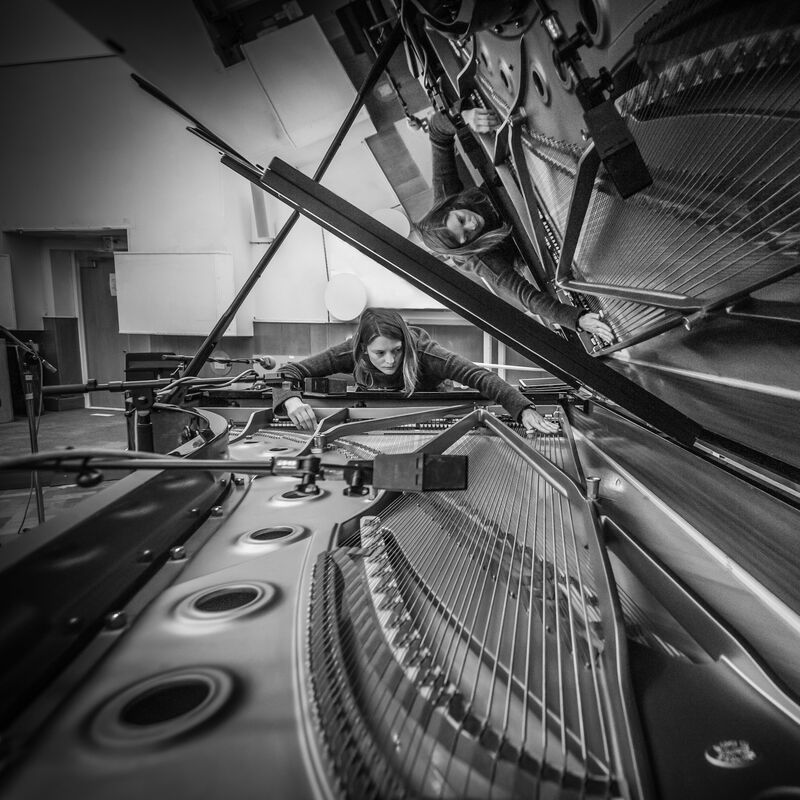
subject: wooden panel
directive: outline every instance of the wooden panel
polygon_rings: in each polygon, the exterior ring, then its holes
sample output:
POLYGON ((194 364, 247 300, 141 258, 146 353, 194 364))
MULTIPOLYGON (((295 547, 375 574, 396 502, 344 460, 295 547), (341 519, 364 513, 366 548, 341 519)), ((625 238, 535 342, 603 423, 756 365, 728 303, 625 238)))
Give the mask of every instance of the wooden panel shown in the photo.
POLYGON ((5 342, 0 342, 0 423, 11 422, 14 418, 14 413, 12 403, 11 380, 8 364, 7 348, 5 342))
MULTIPOLYGON (((127 337, 120 335, 116 302, 111 293, 111 277, 114 273, 114 260, 110 257, 94 257, 80 259, 80 284, 86 346, 87 378, 94 378, 100 383, 122 380, 124 372, 124 351, 127 345, 127 337)), ((90 405, 97 406, 123 408, 123 394, 105 391, 90 392, 90 405)))
MULTIPOLYGON (((45 371, 44 385, 80 383, 83 381, 81 367, 79 334, 77 317, 43 317, 44 331, 46 335, 45 343, 46 357, 59 371, 55 374, 45 371)), ((68 395, 48 396, 44 400, 46 410, 56 411, 84 407, 84 395, 76 393, 68 395)))
POLYGON ((0 254, 0 324, 11 329, 15 329, 17 324, 13 288, 10 256, 7 254, 0 254))

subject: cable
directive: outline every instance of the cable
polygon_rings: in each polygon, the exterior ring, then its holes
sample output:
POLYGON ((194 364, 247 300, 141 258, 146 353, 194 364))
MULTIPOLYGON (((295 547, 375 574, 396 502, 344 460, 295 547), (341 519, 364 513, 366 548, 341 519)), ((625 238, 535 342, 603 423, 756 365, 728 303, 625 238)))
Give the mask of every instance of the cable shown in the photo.
MULTIPOLYGON (((38 360, 39 370, 39 401, 34 428, 35 437, 38 437, 39 429, 43 408, 43 394, 42 390, 43 378, 43 366, 41 360, 38 360)), ((17 530, 17 535, 20 535, 26 520, 34 490, 35 484, 35 480, 33 472, 31 472, 30 488, 26 504, 21 521, 17 530)))

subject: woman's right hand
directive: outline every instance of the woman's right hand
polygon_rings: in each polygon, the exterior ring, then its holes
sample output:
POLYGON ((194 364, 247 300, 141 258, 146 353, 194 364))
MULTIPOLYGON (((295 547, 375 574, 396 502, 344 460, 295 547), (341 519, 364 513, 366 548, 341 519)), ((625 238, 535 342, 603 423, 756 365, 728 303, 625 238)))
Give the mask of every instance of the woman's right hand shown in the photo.
POLYGON ((311 407, 303 402, 299 397, 294 396, 287 399, 284 403, 284 408, 291 421, 301 430, 313 431, 317 425, 317 421, 314 413, 311 407))
POLYGON ((488 133, 498 126, 500 121, 496 113, 490 109, 474 108, 461 111, 461 117, 470 129, 478 133, 488 133))
POLYGON ((539 431, 543 433, 555 433, 559 431, 559 427, 558 423, 546 419, 533 408, 529 407, 524 409, 520 417, 520 420, 525 428, 527 436, 533 436, 535 431, 539 431))
POLYGON ((612 330, 608 324, 603 321, 597 313, 591 312, 585 312, 580 317, 578 321, 578 329, 587 332, 600 339, 603 344, 608 345, 614 342, 614 335, 612 330))

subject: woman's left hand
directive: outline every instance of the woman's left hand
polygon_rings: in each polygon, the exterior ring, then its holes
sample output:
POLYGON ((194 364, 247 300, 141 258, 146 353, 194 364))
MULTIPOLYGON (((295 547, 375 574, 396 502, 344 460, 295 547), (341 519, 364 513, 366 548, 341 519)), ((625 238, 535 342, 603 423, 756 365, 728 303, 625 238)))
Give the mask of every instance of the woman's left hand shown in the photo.
POLYGON ((609 325, 602 321, 598 313, 588 312, 581 315, 578 321, 578 328, 597 337, 605 344, 611 344, 614 340, 614 335, 612 330, 609 325))
POLYGON ((529 407, 523 410, 520 420, 526 429, 526 433, 531 434, 535 430, 545 433, 556 433, 560 429, 557 423, 547 420, 534 409, 529 407))
POLYGON ((471 129, 477 133, 488 133, 499 125, 500 121, 496 113, 490 109, 474 108, 461 111, 461 116, 464 121, 471 129))

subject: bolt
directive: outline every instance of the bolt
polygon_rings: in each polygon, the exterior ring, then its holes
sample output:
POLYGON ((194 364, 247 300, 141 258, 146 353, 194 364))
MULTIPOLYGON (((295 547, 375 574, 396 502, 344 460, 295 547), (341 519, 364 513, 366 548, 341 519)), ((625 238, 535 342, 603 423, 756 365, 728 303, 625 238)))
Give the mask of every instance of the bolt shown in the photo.
POLYGON ((153 553, 150 549, 146 549, 141 551, 137 560, 140 562, 145 563, 149 562, 153 560, 153 553))
POLYGON ((219 517, 223 516, 223 508, 220 506, 214 506, 211 510, 211 516, 215 517, 219 517))
POLYGON ((108 630, 118 630, 124 628, 127 624, 127 614, 123 611, 115 611, 106 615, 104 622, 105 628, 108 630))
POLYGON ((187 554, 184 546, 175 546, 170 549, 170 559, 176 561, 184 559, 187 557, 187 554))
POLYGON ((318 434, 313 437, 312 444, 311 453, 319 453, 324 452, 327 448, 327 436, 324 434, 318 434))
POLYGON ((587 476, 586 481, 586 495, 587 499, 592 500, 598 499, 599 493, 600 478, 595 476, 587 476))
POLYGON ((240 486, 244 485, 245 481, 245 478, 241 476, 237 476, 235 477, 234 478, 234 483, 236 486, 240 486))

